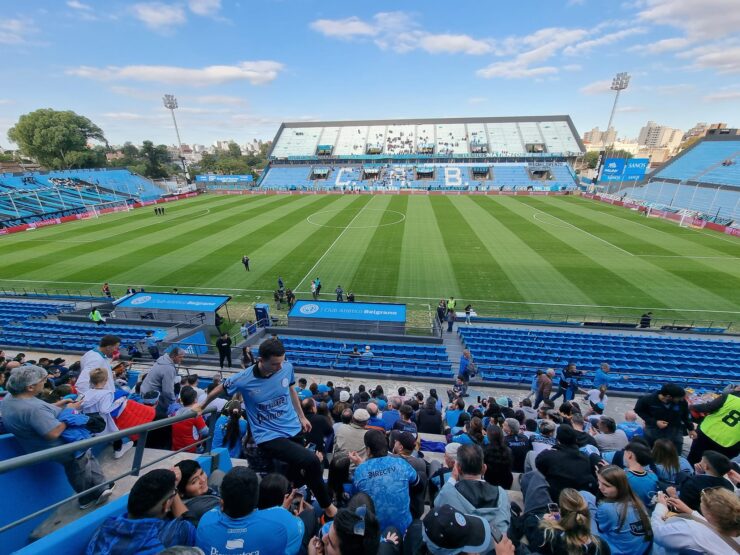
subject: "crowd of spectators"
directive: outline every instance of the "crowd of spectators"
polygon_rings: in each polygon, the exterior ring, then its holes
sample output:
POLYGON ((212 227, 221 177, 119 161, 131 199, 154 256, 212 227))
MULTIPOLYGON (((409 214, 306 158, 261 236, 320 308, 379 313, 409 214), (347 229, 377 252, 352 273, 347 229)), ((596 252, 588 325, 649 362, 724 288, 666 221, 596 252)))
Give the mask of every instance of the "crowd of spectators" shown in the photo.
MULTIPOLYGON (((572 388, 571 382, 581 379, 574 367, 547 375, 553 387, 546 393, 539 388, 517 402, 505 395, 470 400, 461 386, 439 394, 435 390, 386 392, 382 386, 350 388, 332 382, 312 383, 295 375, 279 339, 265 340, 254 363, 240 373, 201 389, 198 376, 178 376, 178 349, 162 355, 135 390, 121 396, 114 366, 115 337, 106 336, 96 351, 86 354, 78 370, 47 370, 18 359, 7 363, 3 381, 10 394, 1 405, 4 425, 31 451, 54 445, 66 425, 58 413, 71 409, 82 411, 91 396, 103 422, 101 432, 124 428, 114 412, 99 408, 120 400, 149 407, 152 419, 193 411, 169 430, 170 449, 226 447, 232 459, 247 459, 227 473, 205 474, 195 461, 183 461, 171 470, 154 470, 141 477, 129 495, 127 514, 107 520, 92 539, 87 553, 130 552, 155 553, 174 545, 197 546, 206 553, 238 552, 332 554, 408 553, 412 554, 497 553, 588 554, 737 553, 740 518, 737 424, 740 420, 740 386, 730 386, 710 401, 688 405, 686 390, 669 383, 641 396, 622 419, 605 414, 608 365, 591 389, 572 388), (60 387, 72 388, 66 403, 54 398, 65 393, 60 387), (83 382, 86 398, 74 402, 83 382), (214 405, 217 410, 200 414, 202 408, 214 405), (29 419, 27 410, 44 416, 29 419)), ((110 488, 89 452, 79 462, 64 462, 68 475, 83 464, 86 476, 96 476, 101 489, 84 504, 99 502, 110 488)))

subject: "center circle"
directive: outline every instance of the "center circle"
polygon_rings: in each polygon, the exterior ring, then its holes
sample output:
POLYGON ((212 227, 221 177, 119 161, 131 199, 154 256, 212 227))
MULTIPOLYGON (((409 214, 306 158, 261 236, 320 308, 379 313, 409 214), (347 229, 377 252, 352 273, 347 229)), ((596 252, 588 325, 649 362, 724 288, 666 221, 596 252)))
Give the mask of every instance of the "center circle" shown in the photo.
MULTIPOLYGON (((393 225, 403 222, 406 218, 405 214, 394 210, 386 209, 364 208, 360 211, 369 212, 373 211, 378 212, 390 212, 400 216, 396 221, 381 224, 366 226, 351 226, 351 229, 369 229, 393 225)), ((319 223, 312 221, 312 218, 321 214, 333 214, 352 209, 348 208, 342 208, 340 209, 334 209, 317 212, 307 217, 306 221, 311 224, 320 227, 324 227, 336 229, 346 229, 350 226, 336 226, 319 223)))

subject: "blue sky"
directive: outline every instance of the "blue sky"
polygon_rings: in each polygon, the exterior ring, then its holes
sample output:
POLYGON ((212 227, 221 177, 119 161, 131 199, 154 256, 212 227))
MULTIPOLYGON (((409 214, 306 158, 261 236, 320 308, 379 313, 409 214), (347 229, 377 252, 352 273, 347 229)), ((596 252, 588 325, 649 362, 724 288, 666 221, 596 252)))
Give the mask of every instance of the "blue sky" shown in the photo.
POLYGON ((148 139, 169 145, 175 141, 171 119, 161 103, 162 93, 174 93, 179 99, 178 121, 184 142, 208 144, 217 139, 273 138, 281 121, 423 117, 570 114, 581 134, 597 125, 605 129, 613 99, 608 87, 615 72, 626 71, 633 75, 629 89, 622 94, 614 123, 620 135, 634 137, 648 119, 686 130, 699 121, 721 121, 740 127, 740 0, 581 0, 357 2, 326 0, 166 0, 161 2, 0 0, 0 52, 3 62, 0 92, 0 145, 8 148, 7 131, 21 114, 43 107, 74 110, 98 123, 112 144, 148 139))

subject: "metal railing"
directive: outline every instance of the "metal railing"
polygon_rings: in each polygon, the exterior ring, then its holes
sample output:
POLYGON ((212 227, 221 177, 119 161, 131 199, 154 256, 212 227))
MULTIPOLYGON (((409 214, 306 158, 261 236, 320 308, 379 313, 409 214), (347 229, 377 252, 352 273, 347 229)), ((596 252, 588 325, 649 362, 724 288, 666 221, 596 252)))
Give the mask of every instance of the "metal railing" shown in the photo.
MULTIPOLYGON (((76 452, 85 451, 97 445, 106 444, 133 435, 140 435, 135 449, 131 470, 109 479, 104 482, 45 507, 1 527, 0 533, 4 532, 101 488, 129 476, 138 476, 140 471, 156 464, 181 452, 187 451, 195 446, 206 443, 209 438, 200 439, 176 451, 171 451, 166 455, 142 465, 148 432, 169 426, 178 422, 197 416, 195 411, 189 410, 178 415, 136 426, 123 430, 19 456, 8 460, 0 461, 0 474, 34 465, 43 462, 56 461, 67 456, 73 456, 76 452)), ((202 413, 206 414, 215 411, 215 407, 209 407, 202 413)))

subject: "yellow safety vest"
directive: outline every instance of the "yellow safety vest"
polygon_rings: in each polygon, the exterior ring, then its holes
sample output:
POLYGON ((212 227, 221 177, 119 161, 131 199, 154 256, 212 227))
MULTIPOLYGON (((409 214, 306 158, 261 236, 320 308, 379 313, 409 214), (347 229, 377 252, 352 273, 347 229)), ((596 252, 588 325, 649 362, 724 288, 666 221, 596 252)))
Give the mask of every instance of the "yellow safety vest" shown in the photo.
POLYGON ((730 393, 721 408, 715 412, 705 417, 700 426, 701 431, 712 440, 723 447, 731 447, 740 441, 740 397, 730 393))

